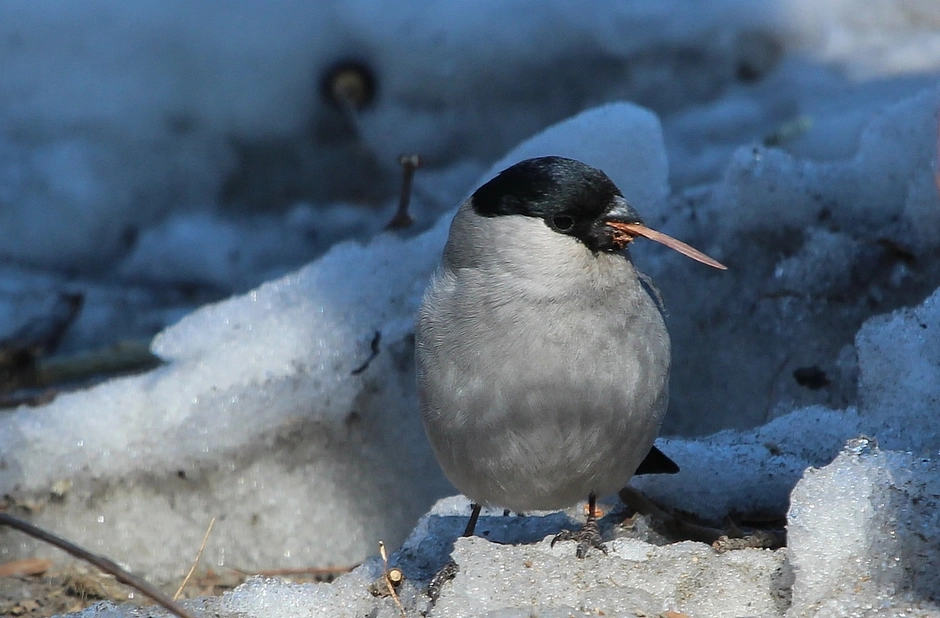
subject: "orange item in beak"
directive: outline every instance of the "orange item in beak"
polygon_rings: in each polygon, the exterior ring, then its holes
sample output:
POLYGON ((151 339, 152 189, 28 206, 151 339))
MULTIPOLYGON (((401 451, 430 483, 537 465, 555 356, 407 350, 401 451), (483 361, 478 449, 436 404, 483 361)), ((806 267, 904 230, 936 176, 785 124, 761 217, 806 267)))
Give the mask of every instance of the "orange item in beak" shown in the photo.
POLYGON ((670 236, 637 223, 608 222, 605 224, 615 229, 615 241, 621 243, 624 247, 638 236, 660 243, 690 258, 717 269, 727 270, 726 266, 687 244, 670 236))

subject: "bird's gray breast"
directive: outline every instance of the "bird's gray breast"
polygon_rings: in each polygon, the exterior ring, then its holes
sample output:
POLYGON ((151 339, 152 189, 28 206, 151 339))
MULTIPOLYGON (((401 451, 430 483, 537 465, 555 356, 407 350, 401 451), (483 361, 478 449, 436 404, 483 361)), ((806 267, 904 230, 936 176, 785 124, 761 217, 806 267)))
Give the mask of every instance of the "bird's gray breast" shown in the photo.
POLYGON ((458 489, 476 501, 521 510, 567 507, 592 492, 604 495, 625 485, 653 442, 665 411, 670 357, 668 336, 661 313, 629 261, 621 255, 593 254, 571 239, 560 237, 539 222, 527 218, 513 236, 535 246, 535 253, 516 252, 501 242, 488 245, 489 255, 468 255, 466 247, 448 245, 444 261, 427 292, 416 325, 419 394, 425 428, 444 471, 458 489))

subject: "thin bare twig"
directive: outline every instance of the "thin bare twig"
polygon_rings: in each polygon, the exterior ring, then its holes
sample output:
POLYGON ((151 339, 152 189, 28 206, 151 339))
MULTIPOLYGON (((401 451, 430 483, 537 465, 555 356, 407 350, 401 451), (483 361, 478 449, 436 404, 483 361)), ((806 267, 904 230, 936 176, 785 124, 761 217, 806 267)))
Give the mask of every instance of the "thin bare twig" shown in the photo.
POLYGON ((420 168, 422 164, 420 156, 416 154, 410 155, 400 155, 399 162, 403 170, 403 176, 398 209, 391 221, 387 224, 386 229, 401 229, 411 226, 414 221, 408 212, 412 194, 413 177, 416 169, 420 168))
POLYGON ((383 579, 389 594, 399 609, 403 618, 407 618, 406 612, 395 590, 395 586, 401 583, 403 575, 399 569, 390 569, 388 565, 388 558, 386 548, 384 542, 380 540, 379 545, 380 555, 383 561, 383 579))
POLYGON ((656 504, 641 492, 631 486, 626 486, 618 492, 620 499, 632 510, 655 518, 662 522, 669 527, 670 531, 684 538, 704 542, 710 544, 716 541, 725 532, 720 529, 691 522, 667 512, 656 504))
POLYGON ((181 618, 197 618, 194 614, 185 609, 164 593, 148 582, 128 572, 109 559, 92 553, 56 535, 35 526, 29 523, 4 513, 0 513, 0 525, 11 527, 37 539, 57 547, 75 557, 85 561, 105 572, 115 577, 117 581, 126 585, 141 593, 169 611, 181 618))
POLYGON ((177 600, 193 574, 206 546, 210 534, 216 520, 214 516, 210 521, 199 549, 191 567, 175 594, 173 596, 173 601, 177 600))

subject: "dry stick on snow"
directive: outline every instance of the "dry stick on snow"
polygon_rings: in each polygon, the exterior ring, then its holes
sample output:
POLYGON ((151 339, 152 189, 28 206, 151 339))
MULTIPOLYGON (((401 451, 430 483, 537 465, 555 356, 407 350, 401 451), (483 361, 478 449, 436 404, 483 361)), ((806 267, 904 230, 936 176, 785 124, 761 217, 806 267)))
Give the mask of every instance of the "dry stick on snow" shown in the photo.
POLYGON ((413 179, 415 171, 423 165, 420 156, 416 154, 410 155, 400 155, 399 162, 403 170, 403 175, 398 210, 386 227, 386 229, 401 229, 409 227, 414 221, 408 212, 412 194, 413 179))
POLYGON ((620 499, 633 511, 653 517, 659 520, 669 527, 671 532, 690 540, 704 542, 709 544, 713 543, 724 534, 724 530, 694 523, 675 516, 657 505, 640 491, 630 486, 626 486, 618 492, 620 499))
POLYGON ((194 614, 185 609, 164 593, 143 579, 128 572, 109 559, 92 553, 58 536, 48 532, 29 523, 4 513, 0 513, 0 525, 11 527, 32 537, 57 547, 75 557, 85 561, 105 572, 115 577, 117 581, 130 587, 144 595, 174 614, 183 618, 197 618, 194 614))
POLYGON ((380 555, 383 561, 383 579, 389 594, 399 609, 403 618, 407 618, 405 610, 395 590, 396 586, 400 585, 403 580, 403 574, 400 569, 396 568, 389 569, 387 552, 384 542, 380 540, 379 545, 380 555))
POLYGON ((193 574, 206 546, 210 534, 216 520, 214 516, 210 521, 199 549, 191 567, 180 586, 172 597, 173 601, 177 600, 193 574))

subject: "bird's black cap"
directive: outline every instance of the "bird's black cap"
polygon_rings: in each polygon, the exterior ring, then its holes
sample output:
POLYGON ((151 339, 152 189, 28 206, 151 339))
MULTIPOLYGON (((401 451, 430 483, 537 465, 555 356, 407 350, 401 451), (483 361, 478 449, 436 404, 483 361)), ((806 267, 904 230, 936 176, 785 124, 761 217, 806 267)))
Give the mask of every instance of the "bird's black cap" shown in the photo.
POLYGON ((618 188, 604 172, 579 161, 563 157, 549 156, 525 160, 507 168, 475 191, 471 197, 474 212, 485 217, 518 215, 541 218, 552 229, 559 233, 577 238, 593 251, 619 251, 624 246, 614 241, 611 228, 604 221, 615 220, 627 223, 642 223, 641 217, 626 201, 618 188))

